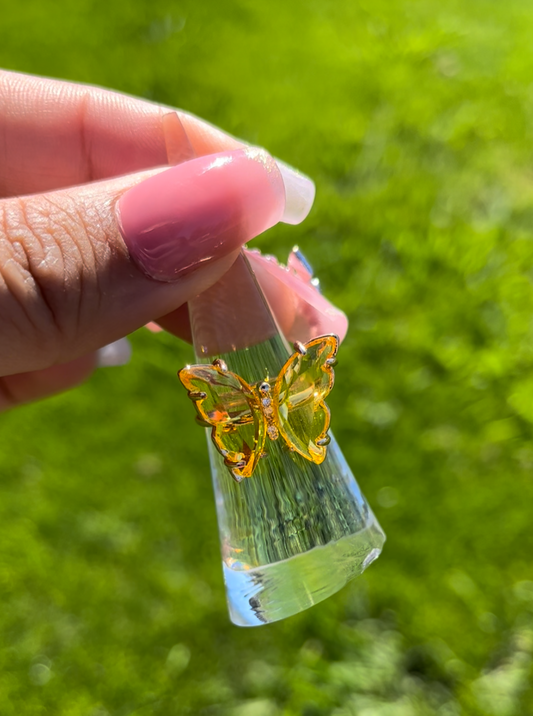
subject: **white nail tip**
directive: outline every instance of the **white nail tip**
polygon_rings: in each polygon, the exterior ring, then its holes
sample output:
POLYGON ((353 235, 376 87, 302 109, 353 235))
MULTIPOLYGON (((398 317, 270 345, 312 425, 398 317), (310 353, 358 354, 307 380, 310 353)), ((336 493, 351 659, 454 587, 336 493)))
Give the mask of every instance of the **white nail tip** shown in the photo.
POLYGON ((294 224, 299 224, 306 218, 310 211, 314 201, 315 195, 315 187, 314 183, 310 178, 294 169, 280 160, 276 160, 277 165, 281 173, 285 188, 286 198, 285 210, 282 219, 283 223, 294 224))
POLYGON ((127 338, 122 338, 105 346, 98 350, 97 355, 98 356, 97 361, 98 367, 116 367, 124 365, 128 363, 131 357, 132 351, 131 345, 127 338))

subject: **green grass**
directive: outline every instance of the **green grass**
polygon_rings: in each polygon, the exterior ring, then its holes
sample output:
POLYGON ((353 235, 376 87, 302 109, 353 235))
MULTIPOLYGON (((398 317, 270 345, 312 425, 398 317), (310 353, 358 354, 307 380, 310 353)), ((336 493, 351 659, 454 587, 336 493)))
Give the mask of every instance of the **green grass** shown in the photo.
POLYGON ((282 258, 297 241, 313 264, 328 295, 350 315, 351 329, 340 353, 336 389, 330 398, 335 434, 389 538, 382 557, 364 576, 324 603, 285 622, 252 630, 237 629, 227 619, 204 434, 192 422, 189 403, 174 374, 191 356, 191 349, 168 336, 134 335, 134 360, 127 368, 102 370, 80 390, 2 417, 0 468, 0 715, 102 716, 200 714, 208 716, 420 716, 511 716, 533 714, 533 584, 531 510, 533 496, 533 7, 528 0, 454 0, 234 1, 41 2, 11 3, 3 0, 0 66, 99 84, 186 108, 275 153, 310 174, 317 182, 317 203, 303 227, 277 227, 255 243, 282 258))

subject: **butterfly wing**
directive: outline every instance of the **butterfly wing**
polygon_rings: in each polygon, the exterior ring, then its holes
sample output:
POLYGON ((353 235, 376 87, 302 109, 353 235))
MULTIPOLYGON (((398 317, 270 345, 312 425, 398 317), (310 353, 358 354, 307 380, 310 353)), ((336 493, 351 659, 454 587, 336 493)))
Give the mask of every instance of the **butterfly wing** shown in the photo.
POLYGON ((334 383, 333 367, 338 346, 338 338, 332 334, 315 339, 305 344, 301 353, 297 352, 289 358, 279 374, 273 393, 274 403, 277 407, 277 420, 279 431, 288 446, 310 461, 319 464, 325 459, 328 440, 327 433, 330 421, 330 412, 324 400, 331 390, 334 383))
POLYGON ((262 453, 265 440, 265 421, 256 396, 250 386, 236 374, 211 365, 193 365, 182 369, 178 374, 180 380, 188 392, 195 405, 198 415, 197 419, 200 424, 211 427, 211 437, 217 449, 224 458, 225 463, 230 469, 234 478, 238 481, 245 477, 250 477, 262 453))

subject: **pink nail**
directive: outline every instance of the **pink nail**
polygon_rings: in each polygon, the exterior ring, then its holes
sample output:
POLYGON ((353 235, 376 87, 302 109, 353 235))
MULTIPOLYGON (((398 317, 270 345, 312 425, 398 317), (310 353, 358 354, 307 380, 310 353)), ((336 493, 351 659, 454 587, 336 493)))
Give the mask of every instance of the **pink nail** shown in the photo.
POLYGON ((306 279, 289 268, 282 267, 274 258, 268 258, 253 250, 246 252, 247 257, 286 336, 291 341, 298 340, 304 342, 324 334, 333 333, 343 340, 347 332, 348 322, 346 315, 331 303, 306 279))
POLYGON ((285 204, 285 193, 283 180, 275 162, 263 149, 248 148, 201 157, 184 163, 153 176, 129 190, 120 199, 117 206, 118 223, 123 237, 132 258, 150 276, 161 281, 171 281, 190 272, 209 261, 221 258, 277 223, 283 215, 285 204))
POLYGON ((287 268, 300 278, 306 283, 310 283, 313 277, 313 270, 303 255, 298 246, 294 246, 288 257, 287 268))

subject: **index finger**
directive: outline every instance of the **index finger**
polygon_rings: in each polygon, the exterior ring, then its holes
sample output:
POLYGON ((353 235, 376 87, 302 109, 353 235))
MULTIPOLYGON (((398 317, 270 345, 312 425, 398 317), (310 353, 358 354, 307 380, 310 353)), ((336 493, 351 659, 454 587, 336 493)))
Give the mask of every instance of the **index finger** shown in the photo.
POLYGON ((10 72, 0 70, 0 197, 44 192, 168 164, 169 143, 174 156, 182 154, 185 161, 192 146, 192 155, 200 156, 241 147, 239 141, 197 118, 182 112, 175 113, 176 121, 168 122, 163 119, 176 110, 100 88, 10 72))

